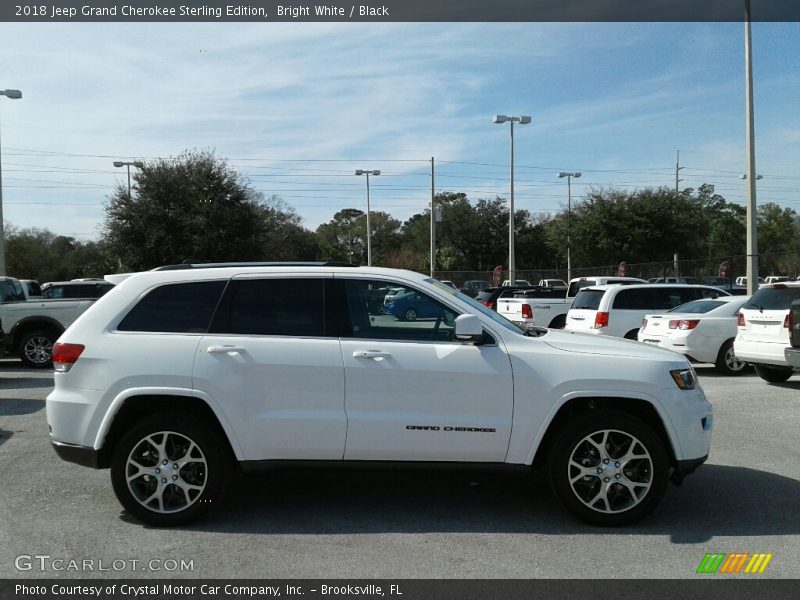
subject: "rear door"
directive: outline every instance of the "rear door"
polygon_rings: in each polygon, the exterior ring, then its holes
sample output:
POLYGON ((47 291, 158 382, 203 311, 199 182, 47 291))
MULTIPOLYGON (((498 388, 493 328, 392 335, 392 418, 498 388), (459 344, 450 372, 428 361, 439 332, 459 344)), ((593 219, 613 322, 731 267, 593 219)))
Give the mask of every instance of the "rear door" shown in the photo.
POLYGON ((236 432, 247 460, 290 459, 342 459, 346 433, 346 420, 344 410, 344 371, 338 336, 328 330, 325 306, 325 290, 332 277, 328 274, 311 274, 302 276, 268 275, 233 277, 218 308, 209 333, 200 340, 193 371, 194 388, 217 401, 236 432))
POLYGON ((599 289, 585 288, 580 290, 572 303, 571 307, 567 314, 566 323, 566 329, 576 331, 589 331, 595 329, 595 321, 601 301, 606 291, 599 289))

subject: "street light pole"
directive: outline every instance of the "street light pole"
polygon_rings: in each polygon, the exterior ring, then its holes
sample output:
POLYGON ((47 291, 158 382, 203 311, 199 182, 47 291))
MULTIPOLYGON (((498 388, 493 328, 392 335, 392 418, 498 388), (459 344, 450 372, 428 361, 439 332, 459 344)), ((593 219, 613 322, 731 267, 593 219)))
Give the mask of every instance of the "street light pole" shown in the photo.
POLYGON ((572 278, 570 246, 571 238, 571 179, 581 177, 582 173, 580 172, 559 172, 557 177, 562 178, 566 177, 568 185, 568 220, 567 243, 567 282, 569 283, 572 278))
MULTIPOLYGON (((5 252, 4 221, 2 206, 2 184, 1 165, 0 168, 0 275, 6 275, 5 252)), ((5 96, 11 99, 21 99, 22 95, 21 90, 15 90, 7 89, 5 90, 0 90, 0 96, 5 96)))
POLYGON ((752 62, 751 22, 750 13, 750 0, 745 0, 745 48, 746 74, 746 146, 747 180, 746 243, 747 261, 746 269, 748 294, 753 294, 758 288, 758 261, 757 228, 756 179, 754 129, 753 85, 752 62))
POLYGON ((379 170, 362 170, 360 169, 355 171, 356 176, 366 175, 367 207, 366 218, 367 240, 367 266, 372 266, 371 243, 370 201, 369 175, 379 176, 382 172, 379 170))
POLYGON ((130 200, 131 196, 131 190, 130 167, 132 166, 137 168, 141 168, 144 166, 142 162, 138 161, 124 162, 126 161, 114 161, 113 164, 114 166, 119 168, 125 166, 127 167, 127 177, 128 197, 130 200))
POLYGON ((509 284, 513 286, 516 280, 515 253, 515 233, 514 210, 514 123, 516 122, 522 125, 526 124, 530 124, 532 120, 530 116, 516 116, 496 115, 493 120, 494 124, 510 123, 510 190, 509 213, 509 252, 508 256, 509 270, 509 284))

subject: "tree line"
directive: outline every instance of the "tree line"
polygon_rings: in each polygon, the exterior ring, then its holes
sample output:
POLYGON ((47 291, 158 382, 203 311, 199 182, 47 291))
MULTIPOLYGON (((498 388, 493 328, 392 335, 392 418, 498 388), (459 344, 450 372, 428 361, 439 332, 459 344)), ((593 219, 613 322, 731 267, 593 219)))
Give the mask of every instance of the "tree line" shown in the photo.
MULTIPOLYGON (((313 231, 306 228, 293 208, 276 196, 264 196, 224 160, 209 152, 187 152, 177 158, 150 161, 134 174, 132 190, 118 183, 107 201, 99 240, 81 241, 38 228, 19 229, 7 223, 5 232, 8 275, 44 282, 147 269, 183 261, 212 262, 237 261, 336 260, 366 265, 366 213, 358 208, 343 208, 313 231)), ((568 238, 573 266, 582 267, 671 260, 675 252, 682 258, 724 257, 745 254, 745 208, 715 193, 711 184, 699 188, 676 191, 663 187, 627 191, 614 188, 594 188, 573 202, 572 210, 551 215, 515 210, 517 269, 522 270, 565 269, 568 238)), ((462 192, 448 191, 436 194, 435 201, 443 217, 436 225, 436 269, 442 271, 487 271, 508 261, 508 203, 500 197, 472 199, 462 192)), ((371 211, 373 265, 425 271, 429 269, 430 211, 429 207, 402 222, 384 211, 371 211)), ((800 220, 793 209, 766 202, 758 207, 758 241, 760 253, 800 252, 800 220)), ((780 264, 763 267, 779 271, 780 264)))

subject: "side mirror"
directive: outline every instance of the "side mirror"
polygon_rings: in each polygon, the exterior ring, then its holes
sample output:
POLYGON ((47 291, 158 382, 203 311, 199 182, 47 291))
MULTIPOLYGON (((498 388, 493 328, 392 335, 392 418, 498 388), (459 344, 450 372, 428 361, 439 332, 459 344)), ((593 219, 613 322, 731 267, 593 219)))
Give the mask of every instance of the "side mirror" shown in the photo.
POLYGON ((455 330, 454 334, 456 339, 464 341, 479 342, 483 336, 483 327, 481 321, 477 316, 470 314, 462 314, 455 319, 455 330))

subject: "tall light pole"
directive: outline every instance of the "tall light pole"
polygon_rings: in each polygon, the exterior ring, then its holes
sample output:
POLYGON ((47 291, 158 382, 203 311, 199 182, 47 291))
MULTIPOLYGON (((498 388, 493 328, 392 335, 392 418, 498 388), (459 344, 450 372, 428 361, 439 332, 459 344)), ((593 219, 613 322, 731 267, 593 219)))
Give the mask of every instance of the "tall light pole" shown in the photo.
POLYGON ((360 169, 355 171, 356 176, 366 175, 367 207, 366 217, 367 241, 367 266, 372 266, 371 247, 371 233, 370 210, 370 198, 369 177, 370 175, 379 176, 382 172, 379 170, 362 170, 360 169))
POLYGON ((566 177, 568 185, 568 220, 567 243, 567 282, 569 283, 572 279, 570 247, 571 235, 571 179, 581 177, 582 173, 580 172, 559 172, 557 177, 562 178, 566 177))
POLYGON ((747 294, 753 294, 758 288, 758 257, 757 234, 756 181, 754 126, 753 86, 750 0, 745 0, 745 50, 746 72, 746 152, 747 174, 747 211, 746 215, 747 231, 747 264, 746 268, 747 282, 747 294))
POLYGON ((509 214, 509 282, 512 287, 515 283, 516 270, 515 265, 515 255, 514 251, 515 241, 514 206, 514 123, 516 122, 522 125, 531 123, 532 119, 530 116, 516 116, 496 115, 493 120, 494 124, 510 123, 510 191, 509 214))
MULTIPOLYGON (((6 275, 5 252, 4 223, 2 205, 2 184, 1 167, 0 170, 0 275, 6 275)), ((0 96, 5 96, 11 99, 22 99, 22 94, 20 90, 15 90, 7 89, 5 90, 0 90, 0 96)))
POLYGON ((132 197, 131 196, 131 190, 130 167, 132 166, 138 168, 143 168, 143 163, 139 161, 133 161, 129 162, 121 161, 114 161, 113 164, 116 167, 120 168, 124 166, 127 167, 127 176, 128 198, 132 197))

